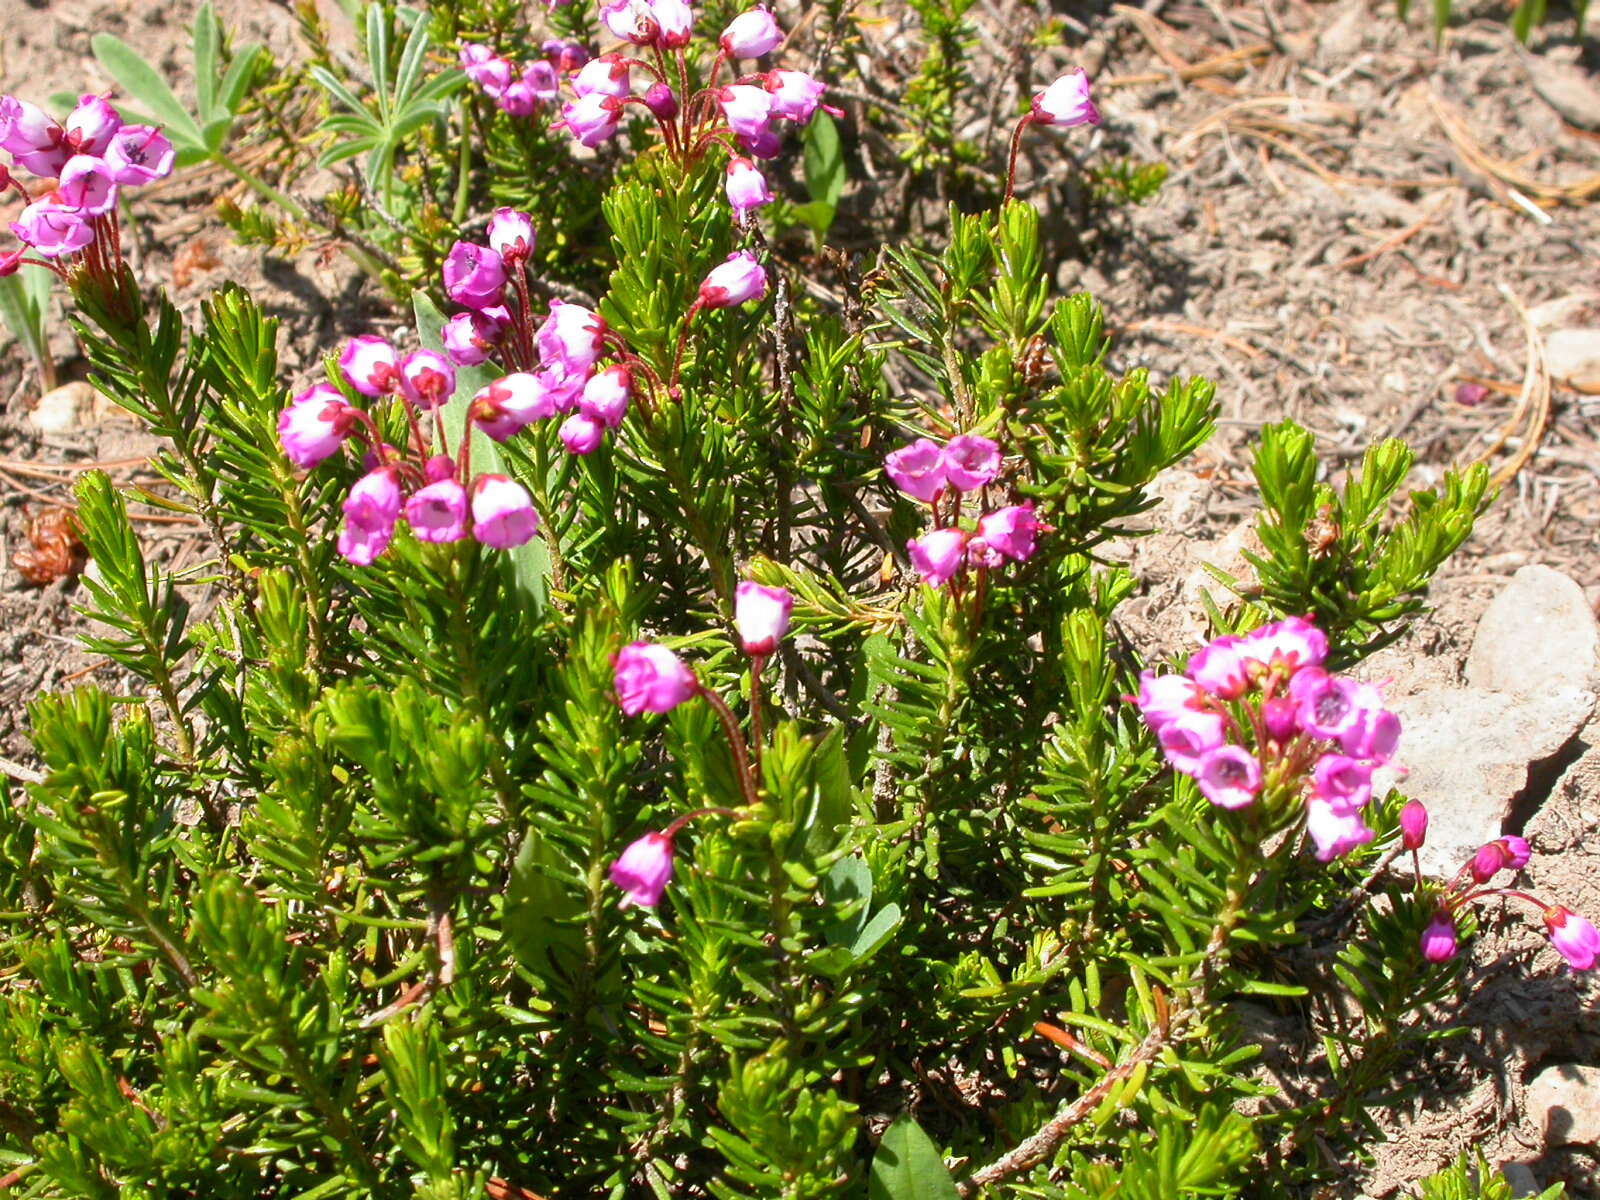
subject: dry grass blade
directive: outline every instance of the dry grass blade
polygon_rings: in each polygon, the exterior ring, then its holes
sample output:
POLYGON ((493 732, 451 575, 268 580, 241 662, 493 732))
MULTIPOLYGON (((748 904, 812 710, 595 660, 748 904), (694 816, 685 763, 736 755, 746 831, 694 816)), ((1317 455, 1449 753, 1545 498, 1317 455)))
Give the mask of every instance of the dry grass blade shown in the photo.
POLYGON ((1427 94, 1427 101, 1436 118, 1465 165, 1483 176, 1490 189, 1501 202, 1522 208, 1518 198, 1529 198, 1546 205, 1561 203, 1582 204, 1600 193, 1600 174, 1569 184, 1546 183, 1527 174, 1515 163, 1495 157, 1476 139, 1462 117, 1430 90, 1427 94))
POLYGON ((1224 130, 1250 132, 1261 130, 1319 136, 1319 131, 1303 123, 1260 115, 1260 110, 1281 108, 1321 114, 1324 119, 1354 127, 1357 123, 1357 112, 1352 106, 1329 101, 1283 94, 1251 97, 1228 104, 1204 118, 1175 141, 1172 148, 1174 154, 1180 153, 1208 134, 1224 130))
POLYGON ((1510 481, 1537 453, 1549 423, 1551 407, 1551 382, 1545 358, 1543 340, 1526 309, 1503 282, 1497 288, 1521 319, 1527 346, 1527 362, 1523 384, 1518 402, 1510 418, 1502 425, 1491 444, 1473 461, 1487 463, 1513 436, 1519 439, 1515 453, 1491 476, 1494 486, 1499 487, 1510 481))
POLYGON ((1453 197, 1446 196, 1443 201, 1412 224, 1386 239, 1371 250, 1353 256, 1337 264, 1337 269, 1348 269, 1376 259, 1402 245, 1412 237, 1441 217, 1453 202, 1453 197))

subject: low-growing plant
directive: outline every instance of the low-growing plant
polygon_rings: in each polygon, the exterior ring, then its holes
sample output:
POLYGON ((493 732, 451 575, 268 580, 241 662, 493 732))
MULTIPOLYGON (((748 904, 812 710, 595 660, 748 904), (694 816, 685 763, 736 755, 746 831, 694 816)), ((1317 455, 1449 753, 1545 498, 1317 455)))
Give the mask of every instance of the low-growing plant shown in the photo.
MULTIPOLYGON (((1403 1060, 1458 990, 1470 904, 1508 899, 1539 906, 1554 946, 1576 970, 1594 966, 1600 937, 1582 916, 1492 882, 1527 861, 1519 838, 1491 842, 1448 885, 1385 868, 1426 836, 1426 813, 1371 783, 1404 734, 1377 688, 1347 673, 1420 610, 1431 578, 1489 500, 1483 468, 1453 474, 1385 522, 1409 458, 1385 442, 1338 493, 1316 482, 1310 436, 1290 424, 1267 430, 1255 451, 1262 549, 1203 649, 1152 667, 1114 623, 1136 582, 1104 549, 1150 519, 1153 481, 1206 442, 1218 411, 1209 382, 1112 369, 1100 307, 1087 294, 1052 299, 1037 210, 1020 201, 950 217, 939 246, 887 245, 867 272, 832 254, 838 301, 824 304, 771 254, 759 219, 775 198, 760 167, 824 110, 825 84, 797 70, 737 71, 783 41, 771 12, 745 11, 702 48, 683 0, 607 0, 599 17, 630 48, 592 70, 558 122, 587 147, 609 145, 641 108, 597 201, 608 243, 573 250, 604 266, 598 303, 549 296, 543 210, 504 204, 454 235, 434 287, 411 296, 416 338, 354 337, 297 393, 279 376, 277 323, 238 285, 215 291, 190 326, 163 292, 142 290, 120 255, 117 190, 171 168, 170 144, 93 103, 61 124, 11 97, 0 100, 0 146, 60 181, 19 220, 23 263, 64 277, 96 386, 168 440, 161 503, 199 517, 213 552, 206 568, 177 574, 149 558, 111 480, 89 471, 78 488, 88 646, 144 683, 136 696, 85 686, 29 706, 41 779, 1 797, 0 1147, 10 1189, 29 1196, 258 1196, 1175 1197, 1285 1193, 1360 1155, 1403 1060), (1244 996, 1311 1008, 1312 989, 1344 1001, 1318 1016, 1333 1089, 1307 1106, 1270 1097, 1232 1007, 1244 996)), ((461 61, 507 121, 543 77, 470 42, 461 61)), ((1073 71, 1040 92, 1013 132, 1093 123, 1088 79, 1073 71)), ((347 129, 378 166, 390 151, 352 108, 347 129)))

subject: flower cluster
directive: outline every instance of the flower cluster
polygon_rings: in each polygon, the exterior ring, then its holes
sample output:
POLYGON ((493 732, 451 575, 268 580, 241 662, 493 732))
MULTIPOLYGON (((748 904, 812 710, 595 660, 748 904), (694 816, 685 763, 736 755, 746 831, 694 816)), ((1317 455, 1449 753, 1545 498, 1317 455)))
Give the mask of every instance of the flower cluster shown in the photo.
POLYGON ((474 366, 494 357, 512 371, 479 391, 470 402, 469 419, 496 441, 504 440, 535 420, 563 416, 558 436, 570 452, 581 455, 593 452, 626 415, 634 387, 633 361, 596 312, 584 306, 553 299, 543 322, 535 326, 525 265, 537 240, 529 214, 503 207, 494 213, 488 225, 488 244, 457 240, 446 258, 442 272, 447 296, 467 310, 450 318, 441 334, 446 355, 457 366, 474 366), (602 367, 599 361, 609 352, 627 359, 602 367))
POLYGON ((1036 536, 1049 529, 1037 519, 1031 503, 1002 507, 979 516, 974 531, 959 526, 960 495, 986 487, 999 476, 1003 460, 998 445, 987 437, 962 433, 942 446, 925 437, 885 456, 885 471, 901 491, 932 506, 936 528, 906 543, 912 563, 925 583, 937 587, 949 581, 966 563, 976 568, 995 568, 1007 561, 1025 561, 1034 553, 1036 536), (941 498, 953 496, 948 526, 939 527, 941 498))
POLYGON ((617 136, 628 104, 643 107, 656 122, 666 148, 688 165, 715 143, 724 145, 735 155, 727 170, 726 195, 741 225, 753 209, 771 202, 774 196, 752 158, 771 159, 780 153, 785 125, 806 126, 819 109, 840 113, 822 102, 826 86, 803 71, 780 69, 734 77, 730 83, 717 82, 724 65, 764 58, 782 45, 785 36, 768 7, 759 4, 732 19, 716 40, 715 57, 703 87, 692 88, 690 47, 696 15, 687 0, 601 0, 599 15, 604 28, 626 46, 593 58, 586 47, 570 41, 546 41, 540 57, 520 66, 482 43, 463 44, 459 58, 463 72, 508 115, 529 117, 569 92, 553 128, 564 128, 582 146, 593 148, 617 136), (634 55, 648 50, 654 61, 634 55))
MULTIPOLYGON (((1419 940, 1424 957, 1434 963, 1451 960, 1459 950, 1458 915, 1465 906, 1482 898, 1501 897, 1523 901, 1539 908, 1551 943, 1574 970, 1591 970, 1600 962, 1600 933, 1587 919, 1560 905, 1551 905, 1523 891, 1489 886, 1502 871, 1519 872, 1531 859, 1531 847, 1521 836, 1507 835, 1481 846, 1458 871, 1453 880, 1435 897, 1435 911, 1419 940)), ((1428 822, 1427 810, 1419 801, 1411 800, 1404 806, 1400 815, 1402 846, 1413 854, 1424 844, 1428 822)), ((1418 866, 1417 879, 1419 893, 1424 887, 1418 866)))
MULTIPOLYGON (((637 641, 622 647, 613 657, 613 686, 619 707, 625 715, 662 714, 697 696, 712 705, 727 734, 748 803, 754 803, 755 791, 743 739, 724 701, 699 683, 692 669, 668 648, 657 643, 637 641)), ((672 874, 674 837, 691 820, 704 814, 736 815, 724 809, 700 809, 677 818, 662 831, 649 831, 629 845, 608 870, 610 880, 625 892, 621 907, 658 905, 672 874)), ((794 601, 789 591, 743 580, 736 588, 734 623, 742 650, 752 658, 752 695, 765 657, 773 653, 788 629, 794 601)))
MULTIPOLYGON (((120 188, 148 184, 172 172, 174 148, 158 128, 124 124, 116 109, 100 96, 83 95, 64 122, 58 123, 39 108, 14 96, 0 96, 0 147, 11 155, 14 164, 40 177, 56 179, 56 187, 35 200, 0 164, 0 189, 16 188, 26 205, 9 227, 25 247, 48 259, 81 253, 92 270, 120 262, 115 214, 120 188)), ((23 259, 24 248, 0 256, 0 275, 12 273, 23 259)))
POLYGON ((1273 806, 1292 804, 1303 793, 1305 825, 1320 861, 1327 862, 1373 840, 1361 813, 1371 797, 1373 768, 1391 760, 1399 744, 1400 723, 1374 686, 1330 674, 1321 667, 1327 653, 1327 636, 1307 619, 1290 618, 1264 627, 1245 637, 1219 637, 1191 657, 1185 675, 1143 674, 1136 702, 1173 768, 1194 778, 1208 801, 1227 809, 1247 809, 1264 793, 1273 806))
POLYGON ((471 81, 508 115, 515 117, 527 117, 558 99, 560 79, 582 69, 590 57, 588 50, 580 44, 569 40, 546 40, 541 47, 542 57, 517 65, 507 58, 496 54, 490 46, 477 43, 463 43, 459 56, 461 68, 471 81))

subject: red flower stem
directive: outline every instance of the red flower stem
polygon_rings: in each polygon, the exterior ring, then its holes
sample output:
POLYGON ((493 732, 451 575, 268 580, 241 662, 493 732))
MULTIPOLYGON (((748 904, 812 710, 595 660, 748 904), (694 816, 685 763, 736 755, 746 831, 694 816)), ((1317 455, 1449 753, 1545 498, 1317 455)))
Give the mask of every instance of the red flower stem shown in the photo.
POLYGON ((755 771, 760 772, 763 736, 762 731, 762 705, 761 674, 767 656, 757 654, 751 654, 751 682, 750 699, 751 721, 751 743, 755 771))
POLYGON ((1463 896, 1456 902, 1455 907, 1459 908, 1476 899, 1493 896, 1523 900, 1537 907, 1543 912, 1548 912, 1552 906, 1524 892, 1513 889, 1488 888, 1463 896))
POLYGON ((695 316, 703 306, 703 301, 697 298, 686 314, 677 341, 667 390, 670 398, 676 398, 679 394, 679 381, 682 358, 689 329, 695 316))
POLYGON ((632 57, 625 57, 620 60, 627 65, 640 67, 648 72, 660 82, 667 82, 663 72, 655 65, 644 59, 632 57))
POLYGON ((1033 120, 1033 115, 1029 113, 1024 115, 1018 123, 1011 139, 1008 163, 1006 188, 1003 203, 1008 203, 1013 199, 1014 189, 1016 164, 1022 136, 1025 129, 1033 120))
POLYGON ((709 815, 718 815, 733 820, 741 820, 741 814, 735 810, 722 807, 704 807, 682 814, 662 830, 662 836, 670 840, 674 839, 684 826, 698 817, 709 815))
POLYGON ((712 707, 722 725, 729 743, 745 804, 754 809, 759 803, 755 780, 751 770, 749 754, 744 738, 731 711, 719 695, 702 685, 697 685, 698 694, 712 707))

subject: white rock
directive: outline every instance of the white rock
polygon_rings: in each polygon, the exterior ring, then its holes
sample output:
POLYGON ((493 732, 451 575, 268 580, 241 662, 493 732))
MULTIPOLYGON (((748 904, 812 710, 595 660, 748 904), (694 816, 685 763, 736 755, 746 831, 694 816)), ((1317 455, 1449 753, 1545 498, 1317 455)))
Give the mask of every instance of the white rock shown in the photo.
POLYGON ((1600 1069, 1579 1064, 1563 1064, 1545 1069, 1528 1085, 1525 1100, 1528 1112, 1534 1123, 1543 1128, 1547 1146, 1579 1145, 1594 1146, 1600 1143, 1600 1069))
POLYGON ((1500 836, 1512 800, 1528 783, 1528 764, 1550 756, 1567 744, 1587 720, 1596 703, 1594 693, 1576 688, 1553 688, 1526 695, 1473 688, 1429 688, 1391 702, 1403 725, 1398 765, 1406 769, 1402 775, 1394 763, 1374 774, 1374 791, 1380 795, 1392 785, 1428 806, 1430 817, 1427 841, 1420 853, 1422 867, 1433 876, 1449 876, 1481 845, 1500 836))
POLYGON ((28 418, 34 429, 42 433, 64 433, 81 427, 92 421, 96 392, 91 385, 82 381, 74 381, 56 388, 40 397, 28 418))
POLYGON ((1591 393, 1600 392, 1600 328, 1566 328, 1552 331, 1545 340, 1545 352, 1546 364, 1551 377, 1575 389, 1591 393))
POLYGON ((1580 585, 1567 575, 1537 563, 1520 568, 1507 586, 1495 597, 1479 622, 1465 670, 1467 682, 1476 688, 1533 694, 1556 688, 1585 688, 1591 686, 1600 663, 1600 627, 1580 585))

